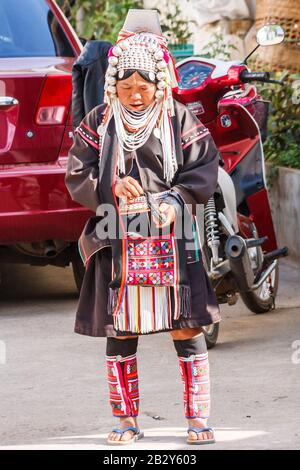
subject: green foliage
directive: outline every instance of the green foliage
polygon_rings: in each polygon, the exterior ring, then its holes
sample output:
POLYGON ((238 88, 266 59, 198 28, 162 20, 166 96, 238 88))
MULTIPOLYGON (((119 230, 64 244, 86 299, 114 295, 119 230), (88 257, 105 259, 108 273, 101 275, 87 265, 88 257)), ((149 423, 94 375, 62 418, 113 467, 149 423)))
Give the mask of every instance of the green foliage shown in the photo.
POLYGON ((161 25, 163 34, 167 37, 169 43, 173 45, 187 44, 192 34, 189 30, 189 21, 186 21, 182 16, 182 11, 178 0, 169 0, 164 6, 168 12, 165 16, 161 10, 157 9, 161 17, 161 25))
MULTIPOLYGON (((273 84, 262 84, 258 85, 259 91, 263 98, 270 101, 270 114, 268 124, 268 137, 264 144, 265 159, 275 166, 284 166, 294 168, 300 168, 300 108, 293 84, 295 81, 300 79, 300 75, 289 75, 288 72, 284 72, 284 86, 273 84)), ((282 73, 276 73, 274 78, 279 80, 283 77, 282 73)))
MULTIPOLYGON (((110 41, 113 43, 116 41, 118 33, 123 25, 127 13, 130 8, 143 8, 143 0, 57 0, 57 2, 62 9, 76 31, 78 35, 87 39, 98 39, 110 41), (84 13, 83 22, 83 32, 77 30, 76 17, 79 8, 82 8, 84 13)), ((163 33, 171 44, 186 44, 191 36, 189 29, 189 22, 183 19, 179 0, 170 0, 164 4, 162 13, 158 8, 158 11, 163 19, 161 23, 163 33), (164 11, 169 11, 165 17, 164 11)))
MULTIPOLYGON (((295 168, 300 168, 300 101, 299 93, 300 87, 300 75, 291 75, 284 71, 285 79, 284 87, 274 84, 257 84, 260 93, 264 99, 270 101, 270 114, 268 124, 268 138, 264 144, 265 158, 273 164, 274 168, 278 166, 285 166, 295 168), (298 95, 293 86, 298 81, 298 95)), ((84 12, 83 27, 83 32, 78 32, 80 36, 90 39, 100 39, 115 42, 119 31, 123 25, 128 9, 133 8, 143 8, 143 0, 56 0, 76 30, 76 13, 81 6, 84 12)), ((178 0, 172 0, 168 5, 168 13, 165 20, 162 24, 162 28, 170 43, 177 44, 186 44, 191 35, 188 28, 188 22, 181 18, 182 13, 178 0)), ((215 33, 211 40, 203 49, 199 55, 209 58, 216 58, 224 60, 229 60, 232 51, 236 49, 235 45, 226 43, 222 34, 215 33)), ((282 73, 276 73, 273 77, 279 81, 282 77, 282 73)))
POLYGON ((233 44, 225 42, 224 36, 219 33, 214 33, 210 41, 204 46, 202 50, 199 54, 201 57, 212 58, 223 60, 229 60, 231 56, 232 51, 238 48, 233 44))
POLYGON ((59 3, 64 12, 66 13, 71 23, 75 30, 77 29, 76 20, 76 15, 79 8, 83 8, 84 13, 83 22, 83 32, 76 31, 79 35, 87 39, 96 39, 109 41, 113 43, 117 40, 117 36, 124 23, 125 18, 129 9, 134 8, 143 8, 143 0, 120 0, 116 1, 112 0, 60 0, 59 3))

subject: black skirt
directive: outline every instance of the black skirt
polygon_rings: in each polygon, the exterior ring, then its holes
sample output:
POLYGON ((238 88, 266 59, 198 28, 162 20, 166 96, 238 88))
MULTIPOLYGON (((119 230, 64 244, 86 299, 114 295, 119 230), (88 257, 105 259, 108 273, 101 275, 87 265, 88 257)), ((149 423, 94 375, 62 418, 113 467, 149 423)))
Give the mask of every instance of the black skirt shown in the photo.
MULTIPOLYGON (((128 332, 121 332, 114 329, 112 316, 108 314, 107 304, 108 302, 108 285, 111 281, 112 263, 111 249, 107 247, 96 252, 89 261, 85 273, 77 307, 74 331, 79 334, 87 335, 95 337, 120 336, 129 336, 134 333, 128 332)), ((188 273, 190 282, 192 301, 192 312, 190 318, 180 318, 172 323, 172 330, 177 330, 185 328, 196 328, 212 324, 221 320, 218 302, 210 280, 204 268, 202 260, 187 265, 188 273)), ((152 334, 157 332, 145 333, 152 334)), ((170 331, 170 329, 161 331, 170 331)))

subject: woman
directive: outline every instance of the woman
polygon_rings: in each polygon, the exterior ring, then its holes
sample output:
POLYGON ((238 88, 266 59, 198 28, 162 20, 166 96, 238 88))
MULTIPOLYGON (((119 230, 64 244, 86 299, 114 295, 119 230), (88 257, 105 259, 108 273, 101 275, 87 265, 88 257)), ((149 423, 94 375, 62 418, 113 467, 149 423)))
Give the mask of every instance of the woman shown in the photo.
POLYGON ((139 395, 136 353, 139 335, 166 331, 170 332, 177 352, 184 389, 184 404, 188 427, 188 444, 204 444, 214 442, 214 430, 207 427, 210 405, 209 368, 207 351, 202 326, 221 321, 216 297, 204 268, 197 239, 197 205, 206 203, 216 188, 219 156, 209 132, 185 106, 172 99, 172 87, 177 84, 173 60, 168 51, 165 39, 155 27, 147 11, 139 11, 139 19, 146 15, 141 32, 134 24, 134 14, 130 12, 116 44, 109 52, 109 67, 106 74, 105 103, 93 109, 76 129, 74 144, 70 150, 66 179, 67 188, 75 201, 96 212, 97 216, 89 219, 79 240, 79 246, 86 268, 76 316, 75 333, 107 337, 107 376, 113 415, 119 418, 121 424, 108 435, 108 443, 114 445, 129 444, 144 436, 138 427, 139 395), (176 231, 183 220, 191 229, 193 246, 187 245, 185 233, 180 237, 176 231), (124 223, 136 222, 135 217, 146 215, 146 229, 124 229, 124 223), (106 218, 110 207, 117 211, 116 220, 106 218), (158 232, 155 238, 147 225, 151 220, 158 232), (108 232, 102 229, 108 224, 108 232))

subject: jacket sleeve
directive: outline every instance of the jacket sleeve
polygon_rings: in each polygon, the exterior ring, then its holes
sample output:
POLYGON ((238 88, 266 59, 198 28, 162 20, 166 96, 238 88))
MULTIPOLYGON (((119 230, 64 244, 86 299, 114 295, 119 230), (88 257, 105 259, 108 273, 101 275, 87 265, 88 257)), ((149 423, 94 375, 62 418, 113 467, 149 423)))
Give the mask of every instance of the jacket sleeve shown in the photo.
POLYGON ((217 184, 220 155, 212 137, 208 130, 192 112, 186 110, 181 129, 181 143, 183 155, 183 164, 177 174, 171 191, 179 194, 185 203, 192 205, 192 213, 196 214, 196 204, 205 204, 215 191, 217 184))
POLYGON ((69 151, 67 168, 65 178, 65 183, 71 197, 75 201, 87 208, 95 212, 100 203, 98 187, 99 165, 99 139, 96 131, 99 120, 99 106, 90 111, 75 130, 75 136, 73 144, 69 151))
POLYGON ((85 115, 83 95, 84 83, 84 69, 76 62, 75 62, 72 69, 72 100, 71 104, 72 112, 72 123, 74 130, 78 126, 85 115))
POLYGON ((108 57, 107 59, 108 50, 113 44, 107 41, 89 40, 85 45, 76 61, 74 62, 72 70, 72 116, 73 128, 77 127, 87 113, 100 103, 103 103, 104 92, 105 74, 108 64, 108 57))

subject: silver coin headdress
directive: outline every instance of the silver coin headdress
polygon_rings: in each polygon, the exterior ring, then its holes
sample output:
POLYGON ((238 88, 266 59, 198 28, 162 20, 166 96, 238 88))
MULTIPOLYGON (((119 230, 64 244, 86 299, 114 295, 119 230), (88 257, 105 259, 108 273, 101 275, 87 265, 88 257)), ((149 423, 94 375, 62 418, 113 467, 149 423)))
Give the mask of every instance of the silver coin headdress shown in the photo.
MULTIPOLYGON (((155 106, 152 113, 153 117, 149 122, 149 126, 157 130, 156 135, 160 137, 164 158, 164 175, 167 181, 171 181, 177 169, 177 165, 172 127, 169 118, 174 115, 174 109, 172 93, 172 88, 177 86, 177 78, 174 60, 167 48, 167 39, 162 35, 157 10, 129 10, 125 23, 119 34, 116 44, 108 52, 108 66, 105 78, 105 91, 104 100, 108 105, 110 117, 114 115, 119 142, 119 149, 118 168, 119 172, 124 172, 125 168, 124 157, 124 149, 128 149, 124 143, 123 130, 120 117, 120 105, 117 95, 116 83, 118 79, 122 79, 126 70, 130 69, 148 72, 150 80, 156 83, 155 106), (156 122, 159 115, 159 123, 156 122)), ((144 139, 142 138, 136 144, 135 149, 144 144, 144 139)), ((149 138, 149 132, 143 134, 145 138, 149 138)), ((132 140, 132 136, 128 135, 128 141, 132 140)))

